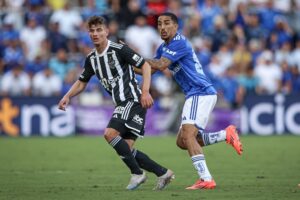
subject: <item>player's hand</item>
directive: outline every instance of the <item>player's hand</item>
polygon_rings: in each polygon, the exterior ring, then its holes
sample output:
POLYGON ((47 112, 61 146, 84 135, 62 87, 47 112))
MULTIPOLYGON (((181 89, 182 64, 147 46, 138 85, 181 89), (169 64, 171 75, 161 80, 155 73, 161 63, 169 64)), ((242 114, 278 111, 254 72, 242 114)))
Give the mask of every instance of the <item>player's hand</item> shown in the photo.
POLYGON ((152 106, 154 102, 152 97, 149 92, 142 92, 141 99, 141 104, 143 108, 150 108, 152 106))
POLYGON ((67 106, 68 106, 69 102, 70 102, 70 98, 64 96, 60 101, 58 105, 58 108, 61 110, 65 111, 67 106))

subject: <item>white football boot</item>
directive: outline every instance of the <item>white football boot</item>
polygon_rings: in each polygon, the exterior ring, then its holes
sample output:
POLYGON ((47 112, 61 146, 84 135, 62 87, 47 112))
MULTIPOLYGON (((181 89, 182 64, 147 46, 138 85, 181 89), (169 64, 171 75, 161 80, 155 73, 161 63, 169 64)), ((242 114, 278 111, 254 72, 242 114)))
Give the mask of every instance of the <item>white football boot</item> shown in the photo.
POLYGON ((125 188, 128 190, 133 190, 139 187, 142 183, 146 182, 147 178, 145 171, 142 172, 144 173, 140 175, 136 174, 131 174, 131 178, 129 183, 127 187, 125 188))
POLYGON ((159 177, 158 176, 157 184, 155 188, 152 189, 154 190, 161 190, 165 188, 172 180, 172 179, 176 179, 175 178, 174 172, 169 169, 168 169, 166 173, 163 175, 159 177))

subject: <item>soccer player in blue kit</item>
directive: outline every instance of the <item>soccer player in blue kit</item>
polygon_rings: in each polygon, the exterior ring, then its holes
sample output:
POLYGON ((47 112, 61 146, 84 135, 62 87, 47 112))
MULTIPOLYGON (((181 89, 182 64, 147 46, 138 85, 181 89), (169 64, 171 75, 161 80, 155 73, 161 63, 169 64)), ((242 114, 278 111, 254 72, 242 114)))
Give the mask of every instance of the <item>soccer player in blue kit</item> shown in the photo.
POLYGON ((153 69, 162 71, 168 68, 172 73, 174 78, 184 93, 186 98, 182 113, 182 120, 180 129, 177 136, 177 146, 182 149, 187 150, 195 168, 200 178, 191 186, 186 188, 191 190, 200 189, 214 189, 216 184, 210 173, 206 163, 204 154, 201 146, 205 146, 223 141, 231 144, 238 154, 242 155, 242 146, 235 126, 231 125, 224 129, 213 133, 208 133, 204 132, 206 126, 210 115, 217 101, 217 93, 215 89, 204 73, 201 65, 193 49, 191 44, 184 36, 177 32, 178 26, 178 21, 177 16, 172 13, 167 12, 162 14, 158 17, 158 31, 161 37, 164 42, 158 47, 155 59, 146 59, 153 69))

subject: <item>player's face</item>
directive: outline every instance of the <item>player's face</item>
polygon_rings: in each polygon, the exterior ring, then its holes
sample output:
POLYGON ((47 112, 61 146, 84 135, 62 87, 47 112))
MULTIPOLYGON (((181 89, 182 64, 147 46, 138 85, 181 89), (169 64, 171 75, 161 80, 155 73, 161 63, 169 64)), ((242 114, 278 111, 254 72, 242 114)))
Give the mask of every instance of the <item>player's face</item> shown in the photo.
POLYGON ((106 26, 104 25, 97 24, 95 25, 91 25, 89 28, 89 34, 92 41, 95 46, 99 46, 107 44, 106 43, 107 38, 108 34, 108 30, 106 26))
POLYGON ((172 21, 171 17, 167 16, 160 16, 158 19, 158 30, 162 40, 169 42, 175 35, 177 31, 178 25, 172 21))

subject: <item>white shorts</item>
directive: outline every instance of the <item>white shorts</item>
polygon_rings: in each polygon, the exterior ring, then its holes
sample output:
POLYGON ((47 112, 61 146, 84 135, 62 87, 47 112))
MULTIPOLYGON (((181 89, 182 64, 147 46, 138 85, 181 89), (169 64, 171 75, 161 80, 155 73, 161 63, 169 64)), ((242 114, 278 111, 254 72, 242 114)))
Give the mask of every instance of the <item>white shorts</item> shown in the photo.
POLYGON ((203 130, 205 129, 209 119, 210 114, 212 111, 216 103, 217 99, 217 95, 209 95, 205 96, 192 96, 187 99, 186 100, 183 108, 182 115, 182 121, 181 126, 184 124, 192 124, 196 126, 199 130, 203 130))

